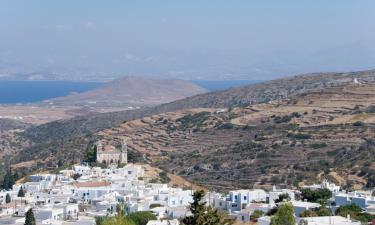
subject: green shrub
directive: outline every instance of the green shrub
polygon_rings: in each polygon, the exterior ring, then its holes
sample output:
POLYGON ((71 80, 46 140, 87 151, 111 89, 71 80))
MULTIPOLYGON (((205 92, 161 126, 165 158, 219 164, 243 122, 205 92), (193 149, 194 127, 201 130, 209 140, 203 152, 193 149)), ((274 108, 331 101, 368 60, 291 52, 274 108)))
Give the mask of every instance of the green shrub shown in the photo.
POLYGON ((353 123, 353 126, 358 126, 356 127, 364 126, 364 123, 361 121, 357 121, 353 123))
POLYGON ((303 140, 306 139, 310 139, 311 137, 311 135, 310 134, 302 133, 296 133, 294 134, 289 134, 289 136, 295 139, 303 140))
POLYGON ((155 215, 150 212, 144 211, 140 211, 138 212, 130 213, 126 218, 134 222, 135 225, 145 225, 151 220, 155 220, 157 219, 155 215))

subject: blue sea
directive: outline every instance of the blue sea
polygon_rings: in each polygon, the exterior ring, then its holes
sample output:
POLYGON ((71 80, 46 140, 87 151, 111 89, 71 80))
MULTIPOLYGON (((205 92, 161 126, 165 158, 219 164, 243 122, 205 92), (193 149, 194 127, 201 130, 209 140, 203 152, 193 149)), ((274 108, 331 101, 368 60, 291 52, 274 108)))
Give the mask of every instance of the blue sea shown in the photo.
POLYGON ((103 83, 87 82, 60 81, 0 81, 0 104, 32 103, 42 101, 48 99, 67 95, 73 92, 82 92, 94 89, 99 87, 103 85, 103 83))
MULTIPOLYGON (((49 99, 68 95, 73 92, 83 92, 98 88, 104 85, 104 83, 94 82, 84 82, 62 81, 0 81, 0 104, 34 103, 49 99)), ((234 87, 257 83, 262 81, 246 80, 193 80, 194 83, 210 91, 216 91, 234 87)))

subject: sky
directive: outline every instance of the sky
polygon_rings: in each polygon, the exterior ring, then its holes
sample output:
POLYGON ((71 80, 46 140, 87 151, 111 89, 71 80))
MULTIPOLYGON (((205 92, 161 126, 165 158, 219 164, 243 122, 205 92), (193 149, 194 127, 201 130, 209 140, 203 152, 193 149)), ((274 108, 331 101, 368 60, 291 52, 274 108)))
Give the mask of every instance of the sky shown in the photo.
POLYGON ((146 1, 110 0, 105 1, 89 0, 69 0, 59 1, 37 0, 1 0, 0 5, 0 76, 7 76, 15 74, 52 74, 60 79, 107 80, 126 75, 163 78, 200 79, 269 79, 301 73, 332 71, 347 71, 371 69, 375 68, 375 0, 242 0, 191 0, 187 1, 171 0, 150 0, 146 1))

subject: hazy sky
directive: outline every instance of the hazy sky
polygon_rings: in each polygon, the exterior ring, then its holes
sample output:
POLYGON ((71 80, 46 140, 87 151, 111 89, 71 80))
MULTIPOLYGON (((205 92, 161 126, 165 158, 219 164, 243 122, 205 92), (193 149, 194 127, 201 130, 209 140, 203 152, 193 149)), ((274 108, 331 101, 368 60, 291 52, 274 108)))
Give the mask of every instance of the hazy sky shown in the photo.
POLYGON ((85 78, 111 78, 124 75, 138 75, 158 77, 172 77, 190 79, 240 78, 255 79, 266 79, 298 73, 321 71, 339 71, 375 68, 375 0, 369 0, 230 0, 151 1, 133 1, 121 0, 117 1, 73 0, 54 1, 46 0, 1 0, 0 5, 0 73, 54 73, 67 79, 85 78))

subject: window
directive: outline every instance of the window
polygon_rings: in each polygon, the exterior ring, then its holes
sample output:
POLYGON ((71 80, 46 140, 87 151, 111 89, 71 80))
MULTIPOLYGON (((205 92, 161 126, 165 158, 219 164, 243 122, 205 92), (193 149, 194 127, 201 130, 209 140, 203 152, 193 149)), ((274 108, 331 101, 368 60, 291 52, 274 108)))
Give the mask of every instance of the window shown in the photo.
POLYGON ((241 218, 242 221, 245 221, 245 219, 243 215, 241 218))
POLYGON ((247 200, 247 196, 244 196, 244 200, 247 200))
POLYGON ((238 198, 238 196, 236 195, 234 197, 236 201, 238 198))

